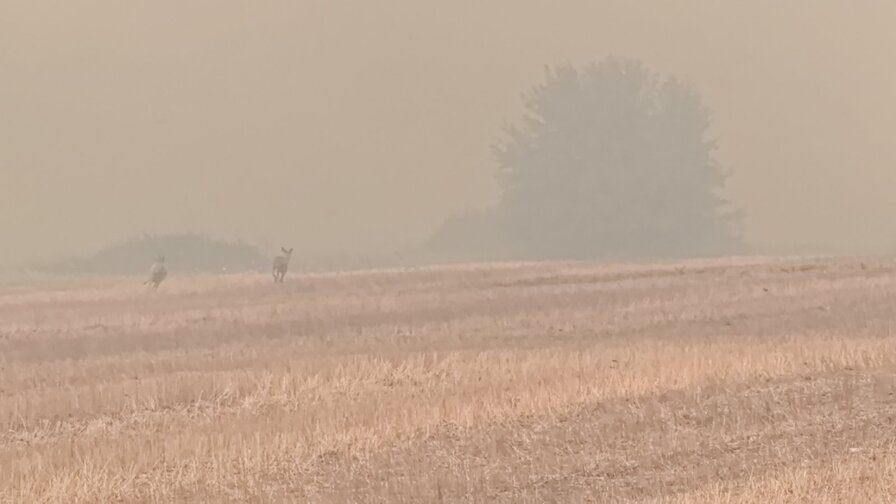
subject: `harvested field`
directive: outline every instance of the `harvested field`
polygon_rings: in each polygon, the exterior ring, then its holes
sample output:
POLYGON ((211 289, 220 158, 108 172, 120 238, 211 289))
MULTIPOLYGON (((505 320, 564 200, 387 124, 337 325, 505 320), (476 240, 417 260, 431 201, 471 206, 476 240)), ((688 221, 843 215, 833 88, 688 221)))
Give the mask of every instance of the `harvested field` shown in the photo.
POLYGON ((700 502, 892 502, 896 493, 896 260, 734 258, 676 263, 595 265, 574 263, 473 265, 296 276, 277 286, 268 276, 172 277, 151 293, 136 279, 97 279, 0 286, 0 501, 21 503, 154 502, 643 502, 686 504, 700 502))

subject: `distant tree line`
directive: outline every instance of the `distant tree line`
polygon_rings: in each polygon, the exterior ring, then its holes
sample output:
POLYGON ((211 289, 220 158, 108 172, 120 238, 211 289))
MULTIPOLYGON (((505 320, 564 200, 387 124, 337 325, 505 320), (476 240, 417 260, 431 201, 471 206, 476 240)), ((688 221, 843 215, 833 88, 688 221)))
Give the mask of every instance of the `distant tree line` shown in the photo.
POLYGON ((145 274, 153 260, 160 256, 165 256, 167 266, 174 272, 191 273, 256 270, 269 267, 269 259, 251 245, 241 241, 230 241, 220 240, 192 233, 145 236, 124 241, 107 247, 88 257, 60 261, 36 265, 32 268, 38 271, 55 274, 103 274, 114 275, 145 274))
MULTIPOLYGON (((709 136, 710 116, 695 87, 674 78, 662 78, 638 62, 610 59, 582 67, 567 65, 546 69, 544 80, 524 95, 524 114, 516 124, 508 125, 502 138, 493 146, 501 191, 498 203, 488 210, 455 215, 445 221, 419 256, 432 260, 451 258, 467 260, 546 259, 634 259, 726 254, 743 250, 739 236, 740 216, 722 196, 728 174, 715 157, 716 145, 709 136)), ((69 274, 144 274, 153 258, 164 255, 172 272, 212 272, 269 269, 271 259, 246 242, 217 240, 196 233, 139 237, 106 248, 89 257, 38 265, 38 271, 69 274)), ((341 261, 329 256, 325 261, 331 268, 341 261)))
POLYGON ((708 138, 709 114, 694 86, 673 78, 661 78, 638 62, 609 59, 580 68, 570 65, 545 70, 545 80, 525 95, 525 114, 518 124, 507 126, 504 138, 494 146, 501 192, 499 204, 486 211, 455 216, 447 220, 430 242, 430 249, 471 259, 550 259, 651 258, 725 254, 739 250, 739 216, 721 195, 728 175, 715 158, 716 144, 708 138))

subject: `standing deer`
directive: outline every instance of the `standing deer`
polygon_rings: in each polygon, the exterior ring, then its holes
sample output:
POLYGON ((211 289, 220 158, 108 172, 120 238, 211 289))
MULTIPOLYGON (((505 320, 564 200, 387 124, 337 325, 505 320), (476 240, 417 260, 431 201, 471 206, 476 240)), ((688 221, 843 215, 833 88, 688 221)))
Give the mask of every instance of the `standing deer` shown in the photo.
POLYGON ((273 273, 274 281, 282 283, 288 270, 288 266, 293 250, 292 248, 288 249, 281 247, 284 255, 275 257, 273 261, 273 273))
POLYGON ((153 290, 157 290, 160 283, 167 277, 167 271, 164 264, 165 257, 160 255, 150 269, 149 274, 150 275, 149 279, 144 282, 144 285, 149 285, 153 290))

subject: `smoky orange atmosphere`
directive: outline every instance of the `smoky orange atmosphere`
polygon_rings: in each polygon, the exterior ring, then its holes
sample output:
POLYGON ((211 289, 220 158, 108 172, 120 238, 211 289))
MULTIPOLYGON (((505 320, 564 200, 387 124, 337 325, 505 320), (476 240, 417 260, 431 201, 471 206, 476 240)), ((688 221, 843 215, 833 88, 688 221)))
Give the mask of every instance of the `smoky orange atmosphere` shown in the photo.
POLYGON ((452 213, 489 206, 498 195, 490 145, 500 138, 502 124, 519 118, 522 93, 541 80, 544 65, 593 62, 610 55, 638 59, 657 71, 691 80, 713 112, 713 135, 719 143, 718 159, 733 172, 727 196, 746 213, 746 238, 754 249, 779 252, 888 252, 896 245, 890 218, 894 213, 896 102, 896 63, 891 55, 896 7, 892 2, 762 1, 745 3, 572 1, 557 5, 531 1, 445 2, 433 5, 407 0, 371 3, 322 1, 248 3, 231 1, 65 2, 7 0, 0 4, 0 225, 4 237, 0 265, 92 252, 108 243, 142 234, 190 231, 253 241, 273 251, 288 243, 302 254, 335 252, 384 253, 419 243, 452 213))

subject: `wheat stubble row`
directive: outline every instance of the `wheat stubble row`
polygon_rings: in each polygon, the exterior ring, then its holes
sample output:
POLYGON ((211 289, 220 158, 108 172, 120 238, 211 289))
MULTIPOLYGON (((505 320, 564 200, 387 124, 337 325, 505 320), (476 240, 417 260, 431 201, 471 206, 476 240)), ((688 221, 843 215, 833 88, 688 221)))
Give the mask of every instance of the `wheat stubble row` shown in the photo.
MULTIPOLYGON (((811 479, 843 464, 843 485, 854 484, 868 457, 892 459, 887 427, 893 408, 896 339, 891 334, 896 285, 893 265, 883 260, 861 266, 846 259, 749 259, 642 265, 525 264, 446 267, 304 276, 278 287, 251 276, 177 278, 150 296, 124 279, 70 281, 0 288, 0 500, 11 502, 206 502, 585 501, 678 499, 685 503, 781 488, 780 503, 790 492, 806 492, 811 479)), ((884 499, 889 487, 878 484, 875 496, 884 499)))

